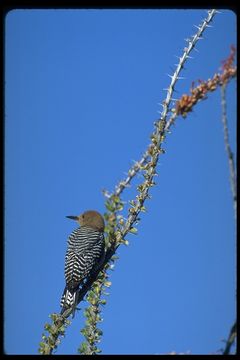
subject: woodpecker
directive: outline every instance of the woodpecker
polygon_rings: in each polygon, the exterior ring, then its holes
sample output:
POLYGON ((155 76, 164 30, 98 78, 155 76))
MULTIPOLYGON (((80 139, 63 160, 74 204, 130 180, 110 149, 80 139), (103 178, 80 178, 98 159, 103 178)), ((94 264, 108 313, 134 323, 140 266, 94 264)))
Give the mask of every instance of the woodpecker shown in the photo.
POLYGON ((61 300, 62 313, 67 309, 65 308, 73 307, 73 315, 77 304, 79 287, 82 285, 89 276, 93 275, 103 262, 105 254, 104 229, 105 226, 103 217, 96 211, 92 210, 88 210, 78 216, 67 216, 67 218, 75 220, 81 225, 71 233, 68 239, 68 246, 65 258, 65 278, 66 284, 61 300))

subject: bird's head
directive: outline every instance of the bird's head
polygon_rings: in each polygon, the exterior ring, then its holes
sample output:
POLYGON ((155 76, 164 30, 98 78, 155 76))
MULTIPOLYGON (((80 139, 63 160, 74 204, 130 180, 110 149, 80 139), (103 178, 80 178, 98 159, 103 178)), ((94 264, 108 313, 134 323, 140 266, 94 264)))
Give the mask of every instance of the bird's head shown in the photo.
POLYGON ((88 210, 78 216, 65 216, 68 218, 72 219, 76 221, 82 226, 87 226, 92 228, 101 232, 104 232, 104 229, 105 225, 104 220, 101 214, 96 211, 92 210, 88 210))

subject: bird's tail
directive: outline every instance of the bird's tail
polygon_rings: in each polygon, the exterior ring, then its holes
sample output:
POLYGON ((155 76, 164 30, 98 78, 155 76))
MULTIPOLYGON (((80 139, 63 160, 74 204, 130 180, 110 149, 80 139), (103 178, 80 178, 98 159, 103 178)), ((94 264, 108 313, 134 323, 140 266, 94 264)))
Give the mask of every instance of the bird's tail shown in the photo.
POLYGON ((66 286, 62 295, 60 304, 62 308, 61 314, 68 308, 76 307, 77 303, 78 292, 78 288, 72 289, 68 289, 66 286))

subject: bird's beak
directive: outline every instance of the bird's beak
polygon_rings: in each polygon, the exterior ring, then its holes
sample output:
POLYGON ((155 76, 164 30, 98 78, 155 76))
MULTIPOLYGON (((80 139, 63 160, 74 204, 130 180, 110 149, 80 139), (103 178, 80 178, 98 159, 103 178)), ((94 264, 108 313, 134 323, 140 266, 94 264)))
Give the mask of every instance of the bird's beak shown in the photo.
POLYGON ((67 218, 78 221, 79 219, 79 217, 77 216, 66 216, 67 218))

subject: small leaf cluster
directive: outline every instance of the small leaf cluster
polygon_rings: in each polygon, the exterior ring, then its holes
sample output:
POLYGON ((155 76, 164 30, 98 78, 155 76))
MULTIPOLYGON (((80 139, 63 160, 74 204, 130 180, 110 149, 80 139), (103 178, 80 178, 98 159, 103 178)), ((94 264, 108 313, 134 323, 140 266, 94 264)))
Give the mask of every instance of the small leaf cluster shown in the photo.
POLYGON ((98 323, 102 321, 101 312, 101 306, 106 305, 106 299, 102 299, 101 296, 103 294, 108 294, 104 291, 105 287, 110 287, 111 283, 107 280, 108 276, 106 271, 102 271, 99 275, 97 280, 93 284, 91 289, 88 293, 86 299, 90 305, 85 309, 84 314, 86 318, 85 327, 81 331, 82 335, 85 337, 86 341, 82 342, 78 350, 80 354, 88 355, 92 355, 97 354, 101 352, 100 348, 96 345, 100 342, 102 334, 102 330, 97 327, 98 323))
POLYGON ((104 215, 104 217, 106 221, 105 231, 106 235, 107 235, 105 240, 106 242, 106 247, 116 246, 115 245, 117 241, 117 230, 122 223, 123 225, 124 221, 122 215, 119 215, 118 212, 122 211, 124 206, 124 204, 120 197, 113 193, 107 200, 105 204, 107 211, 104 215))
POLYGON ((59 336, 64 337, 65 335, 65 331, 66 327, 70 324, 69 320, 65 319, 59 314, 54 313, 49 315, 49 316, 52 320, 52 324, 46 323, 44 326, 44 330, 49 333, 48 337, 44 332, 42 335, 42 340, 39 344, 39 348, 38 351, 39 353, 44 355, 49 354, 51 354, 53 350, 57 348, 61 341, 60 342, 59 336))

